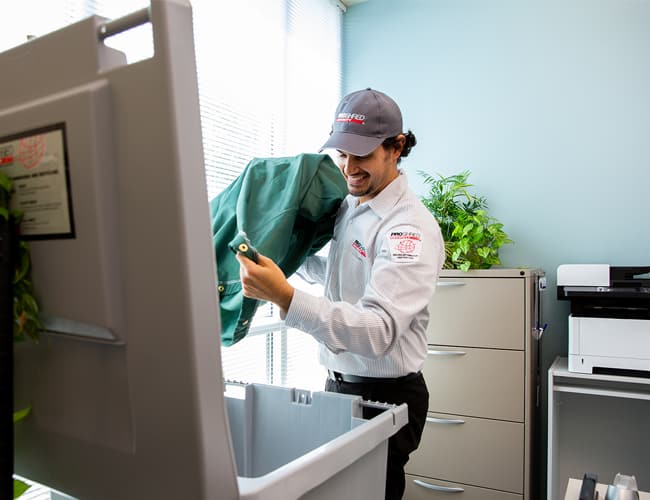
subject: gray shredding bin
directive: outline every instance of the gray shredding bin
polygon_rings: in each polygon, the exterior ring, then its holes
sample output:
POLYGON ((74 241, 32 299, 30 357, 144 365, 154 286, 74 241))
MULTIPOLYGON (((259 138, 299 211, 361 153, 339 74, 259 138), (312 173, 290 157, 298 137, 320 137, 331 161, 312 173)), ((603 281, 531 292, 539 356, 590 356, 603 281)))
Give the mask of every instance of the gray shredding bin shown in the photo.
POLYGON ((240 391, 226 391, 227 407, 237 467, 240 498, 254 500, 269 498, 286 499, 298 498, 311 500, 351 498, 363 500, 373 500, 384 497, 388 438, 408 422, 407 407, 365 402, 360 397, 336 393, 303 391, 296 389, 258 384, 235 386, 240 391), (364 420, 361 415, 364 405, 386 410, 370 420, 364 420))
POLYGON ((204 167, 190 3, 186 0, 152 0, 151 7, 114 21, 92 17, 0 53, 0 148, 3 172, 11 173, 26 207, 36 207, 27 217, 33 263, 33 282, 48 331, 38 344, 28 342, 15 346, 14 408, 32 407, 30 416, 14 426, 14 470, 18 474, 83 500, 175 499, 213 499, 378 498, 382 495, 386 440, 407 422, 406 407, 392 407, 369 421, 359 420, 359 399, 261 386, 246 386, 244 399, 225 397, 220 355, 220 328, 215 266, 204 167), (150 21, 155 55, 130 65, 123 54, 104 45, 103 39, 150 21))

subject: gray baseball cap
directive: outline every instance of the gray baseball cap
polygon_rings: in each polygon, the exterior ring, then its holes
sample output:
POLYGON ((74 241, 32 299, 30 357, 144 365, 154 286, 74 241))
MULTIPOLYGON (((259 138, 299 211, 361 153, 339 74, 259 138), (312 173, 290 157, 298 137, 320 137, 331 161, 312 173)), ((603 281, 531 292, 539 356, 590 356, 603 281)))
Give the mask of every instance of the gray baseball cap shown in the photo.
POLYGON ((357 156, 366 156, 379 146, 385 139, 402 133, 402 117, 400 109, 394 100, 382 92, 368 88, 347 94, 341 101, 336 111, 331 133, 326 143, 322 146, 321 150, 332 148, 357 156))

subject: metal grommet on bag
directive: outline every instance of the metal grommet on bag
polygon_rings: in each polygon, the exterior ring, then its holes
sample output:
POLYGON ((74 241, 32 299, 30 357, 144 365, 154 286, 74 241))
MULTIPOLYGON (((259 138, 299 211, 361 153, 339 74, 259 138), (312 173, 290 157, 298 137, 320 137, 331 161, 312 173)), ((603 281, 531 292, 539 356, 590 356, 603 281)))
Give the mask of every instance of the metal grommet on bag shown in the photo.
POLYGON ((238 247, 239 251, 243 253, 246 253, 249 249, 248 245, 244 243, 241 243, 238 247))
POLYGON ((225 287, 223 285, 219 285, 218 287, 218 291, 221 293, 223 293, 225 291, 225 287))

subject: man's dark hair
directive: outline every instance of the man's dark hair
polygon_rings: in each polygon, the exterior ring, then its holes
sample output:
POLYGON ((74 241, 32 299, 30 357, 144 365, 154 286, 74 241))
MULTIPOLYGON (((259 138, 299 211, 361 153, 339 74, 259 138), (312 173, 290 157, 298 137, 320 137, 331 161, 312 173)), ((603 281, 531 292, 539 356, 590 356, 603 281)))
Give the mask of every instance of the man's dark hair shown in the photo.
MULTIPOLYGON (((408 156, 413 146, 417 145, 417 141, 415 136, 410 129, 404 135, 406 139, 399 158, 398 162, 403 158, 408 156)), ((390 137, 386 139, 382 142, 382 146, 386 149, 396 147, 398 143, 397 139, 398 135, 394 137, 390 137)))

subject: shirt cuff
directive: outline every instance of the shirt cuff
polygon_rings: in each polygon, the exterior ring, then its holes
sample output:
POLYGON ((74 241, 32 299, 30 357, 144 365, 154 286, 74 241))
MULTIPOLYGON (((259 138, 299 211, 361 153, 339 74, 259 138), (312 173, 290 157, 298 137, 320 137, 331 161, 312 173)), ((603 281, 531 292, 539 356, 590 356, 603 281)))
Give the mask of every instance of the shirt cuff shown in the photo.
POLYGON ((285 325, 294 328, 307 332, 309 331, 310 318, 313 320, 315 313, 313 312, 317 306, 318 299, 315 297, 301 290, 294 288, 294 294, 291 302, 284 319, 285 325))

